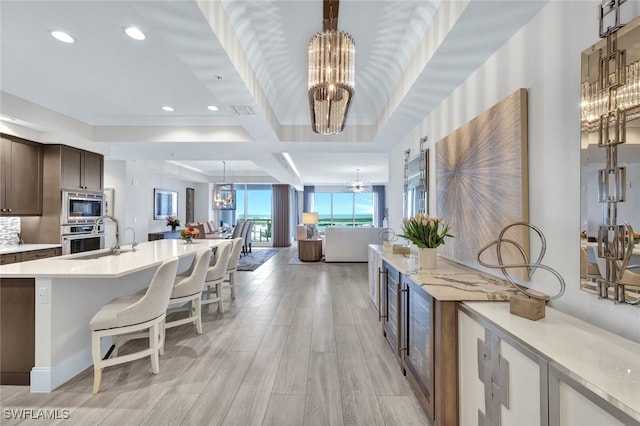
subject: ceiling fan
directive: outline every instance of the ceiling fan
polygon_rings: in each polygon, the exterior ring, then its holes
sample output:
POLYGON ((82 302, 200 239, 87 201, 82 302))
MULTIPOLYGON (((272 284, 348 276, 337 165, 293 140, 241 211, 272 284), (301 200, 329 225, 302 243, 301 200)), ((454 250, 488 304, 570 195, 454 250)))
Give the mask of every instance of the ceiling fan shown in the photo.
POLYGON ((356 178, 347 184, 347 191, 355 193, 372 192, 372 186, 370 182, 364 181, 359 178, 359 170, 361 169, 356 169, 356 178))

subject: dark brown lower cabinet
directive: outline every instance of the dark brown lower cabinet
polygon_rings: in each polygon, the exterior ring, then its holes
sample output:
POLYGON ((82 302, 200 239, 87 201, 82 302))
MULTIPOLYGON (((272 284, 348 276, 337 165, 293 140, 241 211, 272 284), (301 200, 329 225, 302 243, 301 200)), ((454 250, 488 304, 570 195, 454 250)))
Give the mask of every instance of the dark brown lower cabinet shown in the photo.
POLYGON ((437 425, 446 426, 458 424, 458 403, 457 302, 453 301, 441 301, 433 298, 417 284, 406 276, 402 276, 400 291, 400 310, 402 314, 400 327, 401 337, 399 342, 402 364, 408 380, 425 409, 437 425))
POLYGON ((1 278, 0 283, 0 385, 30 385, 30 373, 35 364, 35 280, 31 278, 1 278))

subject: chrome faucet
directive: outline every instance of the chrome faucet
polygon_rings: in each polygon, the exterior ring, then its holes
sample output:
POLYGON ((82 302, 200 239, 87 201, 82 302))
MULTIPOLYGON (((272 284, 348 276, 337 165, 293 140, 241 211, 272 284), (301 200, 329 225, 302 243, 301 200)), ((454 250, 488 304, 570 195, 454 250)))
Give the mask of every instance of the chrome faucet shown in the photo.
POLYGON ((115 235, 116 241, 114 245, 111 249, 111 253, 115 255, 119 255, 120 253, 119 229, 119 224, 118 220, 114 217, 110 215, 103 215, 97 219, 92 229, 92 233, 97 233, 100 223, 104 222, 105 219, 108 219, 112 221, 116 224, 116 228, 115 235))
POLYGON ((123 235, 125 234, 127 230, 131 230, 133 234, 133 240, 131 244, 132 250, 132 251, 136 251, 136 247, 138 244, 137 240, 136 242, 136 238, 135 229, 132 227, 125 227, 123 231, 123 235))

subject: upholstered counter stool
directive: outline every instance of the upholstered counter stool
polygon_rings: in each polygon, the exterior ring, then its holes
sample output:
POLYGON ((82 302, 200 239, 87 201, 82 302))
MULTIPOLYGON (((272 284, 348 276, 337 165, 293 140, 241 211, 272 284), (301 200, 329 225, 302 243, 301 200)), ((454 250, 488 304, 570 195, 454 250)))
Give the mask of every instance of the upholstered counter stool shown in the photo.
POLYGON ((102 368, 150 356, 153 374, 157 374, 159 370, 159 356, 164 344, 164 322, 169 301, 177 271, 178 259, 174 257, 162 263, 156 271, 146 292, 122 297, 115 299, 100 309, 89 322, 92 333, 92 352, 94 367, 94 377, 93 394, 98 393, 101 380, 102 368), (117 348, 121 344, 118 340, 118 336, 134 333, 148 329, 149 348, 129 354, 117 356, 117 348), (116 349, 112 358, 102 360, 101 349, 101 339, 107 336, 113 336, 116 349))
POLYGON ((186 310, 190 313, 186 318, 170 321, 165 321, 165 329, 174 327, 192 322, 195 323, 197 333, 202 335, 201 306, 201 299, 202 293, 211 255, 211 248, 207 247, 197 251, 192 264, 186 274, 179 275, 175 279, 172 293, 169 301, 169 305, 181 303, 189 303, 189 307, 168 308, 167 314, 186 310))
POLYGON ((218 302, 218 308, 220 313, 224 313, 223 296, 222 291, 223 283, 226 273, 232 246, 232 241, 225 240, 218 245, 217 247, 215 259, 215 264, 209 266, 205 280, 205 288, 203 291, 202 305, 206 305, 218 302), (215 293, 215 297, 213 297, 213 293, 215 293))
POLYGON ((231 299, 234 300, 235 298, 235 276, 237 269, 241 253, 243 242, 244 241, 242 237, 232 239, 232 248, 226 272, 225 276, 224 283, 228 283, 230 289, 231 295, 231 299))

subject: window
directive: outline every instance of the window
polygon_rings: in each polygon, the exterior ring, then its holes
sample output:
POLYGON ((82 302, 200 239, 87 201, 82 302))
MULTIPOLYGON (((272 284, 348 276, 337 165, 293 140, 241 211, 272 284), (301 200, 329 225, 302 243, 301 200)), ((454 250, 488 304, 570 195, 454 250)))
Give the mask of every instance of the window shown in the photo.
POLYGON ((270 242, 271 238, 271 223, 272 219, 271 215, 272 207, 272 189, 271 185, 248 184, 235 184, 236 194, 236 221, 241 220, 249 220, 254 222, 254 226, 252 232, 252 241, 270 242))
POLYGON ((314 209, 318 212, 319 218, 318 228, 324 228, 327 226, 344 226, 348 227, 359 226, 373 226, 373 212, 374 206, 373 193, 355 193, 333 192, 314 192, 314 209))

